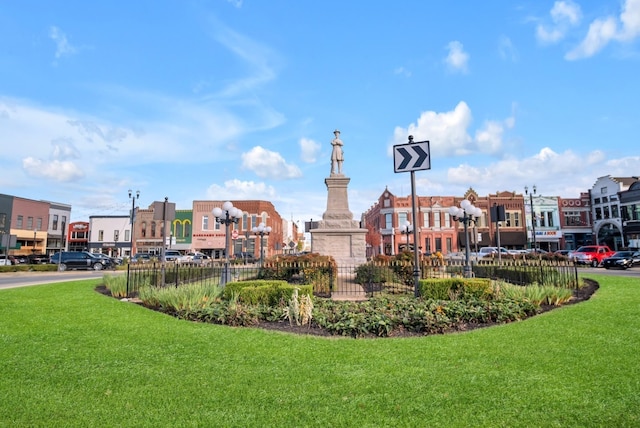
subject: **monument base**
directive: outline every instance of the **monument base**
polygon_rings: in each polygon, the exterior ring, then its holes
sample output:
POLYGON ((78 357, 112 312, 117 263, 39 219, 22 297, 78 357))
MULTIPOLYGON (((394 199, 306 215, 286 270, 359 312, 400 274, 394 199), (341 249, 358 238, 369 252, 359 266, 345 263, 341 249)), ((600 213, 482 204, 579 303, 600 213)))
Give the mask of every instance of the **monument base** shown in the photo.
MULTIPOLYGON (((320 228, 311 230, 312 238, 312 252, 324 255, 332 256, 339 266, 357 266, 366 263, 366 236, 367 230, 359 228, 357 222, 352 223, 356 223, 354 228, 320 228)), ((320 221, 320 226, 325 222, 320 221)))

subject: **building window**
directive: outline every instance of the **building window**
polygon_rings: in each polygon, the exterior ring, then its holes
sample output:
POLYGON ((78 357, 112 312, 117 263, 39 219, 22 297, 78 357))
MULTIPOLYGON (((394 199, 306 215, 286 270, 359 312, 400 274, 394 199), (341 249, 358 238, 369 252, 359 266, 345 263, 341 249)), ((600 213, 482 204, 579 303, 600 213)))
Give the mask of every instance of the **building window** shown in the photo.
POLYGON ((40 217, 36 219, 36 226, 38 230, 43 230, 42 227, 43 225, 42 218, 40 217))
POLYGON ((600 192, 602 194, 606 194, 608 193, 606 185, 605 187, 601 187, 600 192))
POLYGON ((184 237, 190 237, 191 235, 191 223, 187 222, 184 226, 184 237))
MULTIPOLYGON (((440 212, 434 212, 434 227, 436 228, 440 228, 441 226, 441 221, 440 212)), ((438 249, 435 250, 438 251, 438 249)))
POLYGON ((602 218, 602 209, 600 207, 596 207, 595 210, 595 216, 596 220, 601 220, 602 218))
POLYGON ((58 226, 58 215, 56 214, 54 214, 52 218, 52 230, 57 230, 58 226))
POLYGON ((18 215, 17 218, 17 223, 16 228, 18 229, 22 229, 23 227, 23 217, 22 215, 18 215))
POLYGON ((452 238, 448 237, 446 239, 446 245, 447 253, 453 252, 452 251, 452 238))
POLYGON ((0 229, 2 229, 2 231, 5 231, 6 224, 6 220, 7 214, 5 213, 1 213, 0 216, 0 229))
POLYGON ((594 200, 594 204, 599 204, 601 203, 601 199, 599 198, 595 198, 594 200))
POLYGON ((423 224, 425 228, 429 228, 430 226, 430 213, 426 212, 423 215, 423 224))
POLYGON ((33 221, 33 217, 28 217, 27 220, 27 229, 32 230, 34 225, 33 221))
POLYGON ((398 215, 398 227, 402 227, 408 220, 408 213, 406 212, 399 212, 398 215))
POLYGON ((442 254, 442 238, 438 237, 436 238, 435 239, 435 248, 436 252, 441 252, 442 254))
POLYGON ((575 226, 580 225, 580 216, 579 212, 571 211, 565 211, 564 214, 564 220, 565 218, 564 224, 567 226, 575 226))
POLYGON ((203 230, 207 230, 209 229, 208 222, 209 224, 209 219, 207 215, 204 215, 202 219, 202 228, 203 230))
POLYGON ((611 208, 611 212, 612 218, 618 218, 620 217, 619 212, 619 207, 616 205, 612 205, 611 208))
POLYGON ((104 232, 103 230, 99 230, 98 233, 98 241, 100 242, 104 241, 104 232))
POLYGON ((157 237, 156 236, 156 223, 154 220, 151 224, 151 238, 157 237))
POLYGON ((118 242, 119 240, 119 230, 114 230, 114 242, 118 242))
POLYGON ((257 227, 257 216, 255 215, 251 215, 251 228, 249 229, 254 229, 252 228, 257 227))
POLYGON ((124 241, 126 242, 130 242, 130 230, 125 230, 124 237, 124 241))
POLYGON ((445 228, 450 228, 451 226, 450 216, 448 212, 447 214, 445 211, 444 216, 445 224, 445 228))
POLYGON ((603 208, 603 215, 604 219, 609 219, 610 217, 610 213, 609 208, 610 207, 606 206, 604 207, 603 208))
POLYGON ((249 230, 248 223, 248 214, 245 212, 243 212, 242 221, 242 230, 249 230))
POLYGON ((431 241, 430 238, 425 238, 425 254, 430 254, 431 250, 431 244, 430 246, 431 241))
POLYGON ((141 227, 141 237, 144 238, 146 237, 147 227, 147 226, 146 222, 142 222, 141 227))
POLYGON ((385 229, 390 229, 393 227, 392 218, 392 214, 390 213, 386 213, 385 216, 385 229))
POLYGON ((390 201, 389 199, 385 199, 383 202, 383 206, 386 208, 390 206, 390 201))

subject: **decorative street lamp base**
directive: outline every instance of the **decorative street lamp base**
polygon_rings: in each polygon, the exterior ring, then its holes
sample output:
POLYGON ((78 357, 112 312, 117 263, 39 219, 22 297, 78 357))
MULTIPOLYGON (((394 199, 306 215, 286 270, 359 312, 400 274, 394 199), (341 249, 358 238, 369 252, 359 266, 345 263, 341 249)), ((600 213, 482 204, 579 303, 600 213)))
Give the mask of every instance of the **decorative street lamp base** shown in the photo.
POLYGON ((230 268, 230 264, 227 262, 225 262, 221 276, 220 285, 224 287, 227 283, 232 281, 231 271, 230 268))
POLYGON ((469 265, 465 265, 463 270, 463 274, 465 278, 472 278, 474 275, 472 269, 473 268, 469 265))

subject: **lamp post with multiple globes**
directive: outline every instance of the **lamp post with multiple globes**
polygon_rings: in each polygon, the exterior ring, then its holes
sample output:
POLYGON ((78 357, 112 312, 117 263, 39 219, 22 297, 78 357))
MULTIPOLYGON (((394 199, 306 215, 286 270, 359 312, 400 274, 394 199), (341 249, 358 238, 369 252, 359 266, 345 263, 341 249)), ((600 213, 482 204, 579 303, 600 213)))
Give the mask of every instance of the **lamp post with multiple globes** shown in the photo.
POLYGON ((525 186, 525 194, 529 194, 530 206, 531 215, 532 237, 532 249, 534 256, 537 252, 536 234, 535 229, 536 217, 533 205, 533 195, 536 194, 537 189, 534 184, 530 193, 528 186, 525 186))
POLYGON ((225 258, 223 271, 220 284, 223 286, 231 280, 231 275, 229 261, 230 227, 231 224, 237 224, 243 215, 243 211, 233 206, 233 205, 230 201, 226 201, 222 206, 222 208, 216 206, 212 211, 217 223, 225 225, 225 245, 224 254, 225 258))
POLYGON ((411 224, 407 221, 406 221, 400 226, 400 230, 401 234, 406 235, 406 251, 410 251, 409 240, 409 235, 413 232, 413 228, 411 224))
MULTIPOLYGON (((135 193, 130 189, 128 191, 129 200, 130 198, 132 202, 130 217, 131 227, 130 245, 131 244, 129 259, 131 261, 135 254, 135 237, 134 233, 135 225, 135 203, 138 198, 139 200, 140 192, 138 189, 135 193)), ((129 288, 130 284, 129 269, 127 269, 127 281, 126 285, 127 291, 127 298, 129 295, 129 288)))
POLYGON ((264 258, 264 236, 269 234, 273 228, 265 225, 262 221, 257 227, 253 227, 252 230, 253 233, 260 236, 260 266, 262 269, 264 258))
POLYGON ((465 199, 460 202, 460 207, 451 206, 448 213, 453 217, 454 221, 458 221, 464 224, 465 244, 465 254, 464 277, 467 278, 472 277, 472 269, 470 263, 470 253, 468 227, 472 224, 477 222, 478 218, 483 214, 481 208, 475 207, 469 200, 465 199))

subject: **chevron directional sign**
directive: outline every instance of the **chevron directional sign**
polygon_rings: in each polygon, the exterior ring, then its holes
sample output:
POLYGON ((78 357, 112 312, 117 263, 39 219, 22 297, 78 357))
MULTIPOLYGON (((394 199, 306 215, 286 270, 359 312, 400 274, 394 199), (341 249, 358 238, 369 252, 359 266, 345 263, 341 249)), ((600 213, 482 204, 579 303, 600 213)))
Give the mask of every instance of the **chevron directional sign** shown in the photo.
POLYGON ((394 164, 394 173, 407 172, 419 170, 427 170, 431 168, 430 155, 430 150, 429 141, 424 141, 398 145, 393 146, 394 164))

